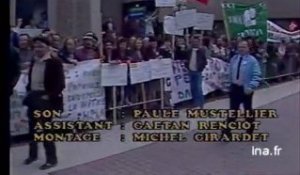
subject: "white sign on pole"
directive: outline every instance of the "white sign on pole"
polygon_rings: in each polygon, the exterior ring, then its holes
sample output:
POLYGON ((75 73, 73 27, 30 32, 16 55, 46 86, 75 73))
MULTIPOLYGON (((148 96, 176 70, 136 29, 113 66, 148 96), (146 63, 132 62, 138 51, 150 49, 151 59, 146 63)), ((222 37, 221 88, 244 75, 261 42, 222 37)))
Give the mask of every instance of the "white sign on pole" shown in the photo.
POLYGON ((164 33, 166 34, 175 35, 183 36, 184 31, 182 30, 184 29, 177 29, 176 23, 175 22, 175 18, 172 16, 165 16, 164 19, 163 25, 164 29, 164 33))
POLYGON ((211 30, 213 29, 214 19, 214 14, 202 13, 197 13, 196 15, 197 17, 196 24, 194 28, 196 30, 211 30))
POLYGON ((42 29, 15 29, 15 33, 16 31, 19 35, 22 34, 27 34, 31 37, 35 37, 41 34, 42 33, 42 29))
MULTIPOLYGON (((101 68, 98 60, 91 60, 89 61, 79 62, 77 66, 71 67, 65 69, 66 87, 63 93, 64 112, 60 120, 72 120, 74 121, 79 119, 83 121, 97 121, 106 119, 105 106, 105 97, 104 88, 100 86, 101 74, 101 68)), ((10 121, 11 131, 11 135, 15 136, 17 135, 28 134, 28 121, 26 111, 26 107, 22 105, 22 102, 25 97, 24 89, 27 84, 27 74, 22 74, 18 82, 18 86, 14 89, 14 93, 11 97, 11 104, 10 109, 11 117, 10 121)))
POLYGON ((171 76, 173 72, 172 69, 172 60, 170 59, 152 59, 148 62, 150 63, 151 71, 151 79, 159 79, 171 76))
POLYGON ((128 67, 126 63, 118 64, 114 64, 105 63, 101 64, 101 85, 105 87, 106 86, 123 86, 127 85, 128 81, 127 83, 128 77, 127 79, 128 73, 128 67))
POLYGON ((155 6, 158 7, 175 7, 176 5, 176 0, 155 0, 155 6))
POLYGON ((177 11, 176 13, 175 20, 177 29, 182 29, 192 27, 194 27, 197 22, 197 13, 195 9, 189 9, 191 10, 187 10, 177 11))
POLYGON ((130 69, 130 82, 131 84, 135 84, 144 82, 152 80, 151 79, 151 70, 149 61, 146 62, 132 63, 129 65, 130 69))

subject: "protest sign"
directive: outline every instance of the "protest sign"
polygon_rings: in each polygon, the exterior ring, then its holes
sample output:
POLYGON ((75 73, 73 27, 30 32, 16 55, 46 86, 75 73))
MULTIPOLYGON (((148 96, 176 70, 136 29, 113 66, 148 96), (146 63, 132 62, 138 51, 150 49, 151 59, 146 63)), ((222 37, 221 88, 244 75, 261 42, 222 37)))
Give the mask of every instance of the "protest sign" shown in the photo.
POLYGON ((214 19, 214 14, 202 13, 197 13, 196 16, 196 24, 194 28, 196 30, 211 30, 213 29, 214 19))
POLYGON ((169 77, 173 74, 172 67, 172 60, 170 59, 152 59, 148 62, 150 63, 151 71, 151 79, 159 79, 167 77, 169 77))
POLYGON ((281 27, 270 21, 267 21, 268 35, 268 42, 281 42, 283 40, 289 41, 292 40, 300 40, 300 30, 291 32, 286 30, 281 27))
POLYGON ((262 42, 267 40, 267 11, 266 4, 263 2, 260 3, 247 5, 248 4, 230 3, 223 3, 222 6, 224 14, 224 21, 228 35, 229 38, 236 37, 245 37, 250 36, 259 38, 262 42))
POLYGON ((155 0, 155 6, 158 7, 175 7, 176 5, 176 0, 155 0))
MULTIPOLYGON (((105 120, 105 99, 104 88, 100 86, 101 68, 98 60, 92 60, 90 61, 79 62, 77 66, 69 67, 65 69, 66 87, 63 92, 64 112, 60 120, 75 120, 92 121, 105 120)), ((28 80, 28 74, 23 73, 14 89, 14 93, 11 97, 11 104, 10 109, 11 117, 10 121, 11 131, 11 135, 15 136, 17 135, 28 134, 28 121, 26 113, 26 107, 21 104, 26 94, 25 90, 28 80)))
POLYGON ((42 29, 15 29, 13 30, 19 34, 19 35, 22 34, 27 34, 31 37, 35 37, 41 34, 42 33, 42 29))
POLYGON ((115 64, 103 63, 105 64, 101 64, 101 85, 105 87, 106 86, 123 86, 127 85, 128 75, 128 67, 126 63, 119 64, 115 64))
POLYGON ((184 101, 192 99, 192 96, 190 86, 190 77, 189 72, 185 65, 183 61, 173 61, 173 74, 170 78, 171 95, 171 99, 170 101, 173 105, 184 101))
POLYGON ((147 60, 147 62, 131 63, 130 62, 129 68, 130 66, 130 82, 131 84, 135 84, 145 82, 151 80, 151 69, 150 64, 147 60))
POLYGON ((175 18, 172 16, 165 16, 164 19, 163 24, 164 32, 165 34, 176 35, 183 36, 183 32, 184 33, 183 29, 177 29, 176 22, 175 23, 175 18))
POLYGON ((177 11, 176 14, 175 18, 176 28, 178 29, 182 29, 192 27, 194 27, 197 22, 197 14, 195 9, 191 9, 189 10, 185 10, 177 11))
POLYGON ((226 92, 228 91, 229 83, 229 64, 217 58, 210 58, 209 60, 208 58, 208 63, 202 73, 203 78, 202 85, 203 94, 206 95, 209 93, 219 89, 226 92))

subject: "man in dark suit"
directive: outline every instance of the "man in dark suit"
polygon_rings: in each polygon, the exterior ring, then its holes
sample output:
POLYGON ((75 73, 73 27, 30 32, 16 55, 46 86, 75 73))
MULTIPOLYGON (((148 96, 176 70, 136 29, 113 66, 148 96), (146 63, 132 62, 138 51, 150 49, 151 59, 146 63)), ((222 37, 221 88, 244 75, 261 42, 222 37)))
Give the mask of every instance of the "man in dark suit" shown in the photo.
MULTIPOLYGON (((42 37, 38 37, 33 39, 34 51, 34 57, 30 66, 29 73, 29 79, 28 83, 27 88, 28 93, 23 103, 29 108, 27 112, 29 123, 29 133, 32 140, 31 141, 29 147, 29 157, 25 160, 24 164, 28 165, 37 160, 38 154, 38 143, 33 140, 35 131, 34 129, 38 121, 42 124, 44 122, 51 122, 53 118, 46 118, 42 116, 37 119, 34 115, 34 111, 37 110, 43 111, 44 110, 63 110, 63 99, 62 92, 65 87, 65 79, 64 75, 63 66, 59 59, 54 58, 51 52, 50 47, 50 43, 46 38, 42 37)), ((56 150, 55 143, 51 141, 44 141, 44 146, 46 154, 46 163, 40 167, 41 171, 52 167, 57 164, 56 150)), ((46 134, 50 132, 49 130, 43 130, 42 132, 46 134)))
POLYGON ((202 72, 207 64, 206 52, 204 48, 201 47, 201 45, 200 38, 196 37, 193 37, 191 46, 193 47, 189 50, 188 55, 187 66, 190 72, 190 78, 191 90, 194 103, 194 106, 198 108, 203 108, 204 106, 204 98, 202 88, 202 72))

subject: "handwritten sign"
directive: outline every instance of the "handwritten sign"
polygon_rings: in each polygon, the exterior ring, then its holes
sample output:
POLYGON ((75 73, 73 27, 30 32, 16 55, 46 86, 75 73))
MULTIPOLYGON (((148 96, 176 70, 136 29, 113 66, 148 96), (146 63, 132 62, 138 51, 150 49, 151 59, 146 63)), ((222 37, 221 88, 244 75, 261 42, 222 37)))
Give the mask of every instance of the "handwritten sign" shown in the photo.
POLYGON ((171 76, 173 72, 172 69, 172 60, 170 59, 153 59, 149 61, 151 69, 151 79, 159 79, 171 76))
POLYGON ((151 80, 151 72, 150 63, 148 62, 140 62, 138 63, 131 63, 130 66, 130 82, 131 84, 135 84, 145 82, 151 80))
POLYGON ((213 29, 214 19, 214 14, 201 13, 197 13, 196 16, 196 24, 194 28, 196 30, 211 30, 213 29))
POLYGON ((197 14, 195 9, 191 9, 189 10, 184 10, 176 12, 175 20, 177 29, 182 29, 192 27, 194 27, 197 22, 197 14))
POLYGON ((183 36, 184 31, 182 30, 184 29, 177 29, 176 22, 175 23, 175 18, 171 16, 165 16, 164 18, 163 25, 164 29, 164 33, 172 35, 176 35, 183 36))
POLYGON ((127 64, 123 63, 124 64, 113 64, 105 63, 101 65, 101 85, 105 87, 106 86, 123 86, 127 85, 128 75, 128 68, 127 64))
MULTIPOLYGON (((64 67, 65 73, 66 83, 66 87, 63 92, 64 112, 61 120, 74 120, 93 121, 104 120, 106 119, 105 112, 105 97, 104 88, 100 85, 101 75, 101 67, 98 60, 82 61, 75 66, 64 67)), ((11 119, 10 118, 11 134, 12 136, 26 134, 28 133, 28 121, 26 111, 27 107, 22 105, 22 102, 26 95, 25 88, 27 84, 28 80, 28 76, 26 73, 22 73, 11 97, 10 101, 11 105, 10 107, 11 119)))

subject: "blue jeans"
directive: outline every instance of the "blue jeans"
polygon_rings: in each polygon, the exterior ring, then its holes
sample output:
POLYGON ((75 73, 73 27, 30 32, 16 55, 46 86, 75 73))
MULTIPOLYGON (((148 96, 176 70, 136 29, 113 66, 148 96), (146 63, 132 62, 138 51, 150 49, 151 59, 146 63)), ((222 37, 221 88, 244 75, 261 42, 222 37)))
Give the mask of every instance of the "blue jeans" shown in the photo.
POLYGON ((202 73, 200 72, 194 71, 190 71, 190 79, 191 89, 193 100, 195 106, 203 108, 204 104, 204 98, 202 88, 202 73))

